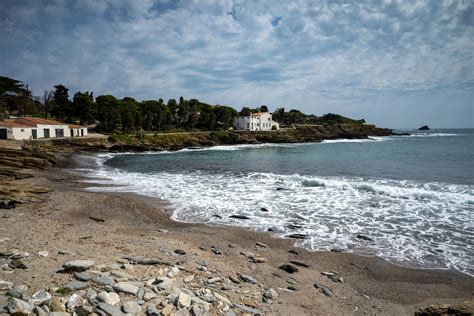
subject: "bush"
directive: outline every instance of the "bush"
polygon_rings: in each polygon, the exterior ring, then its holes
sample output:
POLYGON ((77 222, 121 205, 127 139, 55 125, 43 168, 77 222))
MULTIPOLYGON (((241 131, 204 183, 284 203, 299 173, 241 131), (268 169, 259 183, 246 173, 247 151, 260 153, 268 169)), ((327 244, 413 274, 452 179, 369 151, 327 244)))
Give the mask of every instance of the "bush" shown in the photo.
POLYGON ((214 131, 210 133, 210 136, 211 138, 220 140, 220 141, 225 143, 226 142, 229 140, 229 136, 228 132, 224 131, 214 131))

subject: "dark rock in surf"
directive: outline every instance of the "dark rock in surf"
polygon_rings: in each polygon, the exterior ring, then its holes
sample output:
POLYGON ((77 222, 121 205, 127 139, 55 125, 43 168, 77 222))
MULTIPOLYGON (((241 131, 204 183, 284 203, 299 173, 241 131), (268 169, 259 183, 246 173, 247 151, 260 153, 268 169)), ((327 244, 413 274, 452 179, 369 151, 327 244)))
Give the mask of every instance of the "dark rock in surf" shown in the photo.
POLYGON ((420 131, 425 131, 430 130, 429 126, 425 125, 419 128, 420 131))
POLYGON ((12 209, 16 207, 16 204, 17 202, 13 200, 8 200, 10 201, 0 201, 0 209, 12 209))
POLYGON ((282 265, 278 268, 288 273, 292 274, 299 271, 298 270, 297 268, 293 266, 288 264, 283 264, 285 265, 282 265))
POLYGON ((262 212, 269 212, 269 210, 263 207, 260 209, 262 212))
POLYGON ((240 219, 245 220, 250 219, 250 217, 243 215, 231 215, 230 218, 240 219))
POLYGON ((308 236, 304 234, 300 234, 296 233, 295 234, 291 234, 284 236, 288 238, 299 239, 307 239, 308 237, 308 236))
POLYGON ((222 219, 222 217, 220 215, 216 214, 215 214, 212 216, 220 219, 222 219))
POLYGON ((370 237, 360 234, 356 236, 358 239, 366 240, 367 241, 372 241, 374 240, 370 238, 370 237))

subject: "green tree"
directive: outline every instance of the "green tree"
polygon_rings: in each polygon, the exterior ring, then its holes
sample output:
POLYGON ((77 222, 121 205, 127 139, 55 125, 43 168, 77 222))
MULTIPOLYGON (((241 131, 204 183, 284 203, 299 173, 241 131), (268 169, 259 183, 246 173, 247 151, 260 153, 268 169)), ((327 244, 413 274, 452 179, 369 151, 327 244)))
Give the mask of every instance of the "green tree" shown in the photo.
POLYGON ((50 110, 50 114, 54 117, 63 120, 71 115, 71 102, 69 99, 68 88, 61 84, 53 86, 55 89, 53 93, 53 98, 52 107, 50 110))
POLYGON ((95 106, 92 92, 87 92, 87 91, 83 93, 79 91, 74 94, 71 110, 70 113, 72 118, 75 120, 79 120, 81 124, 90 124, 94 122, 97 114, 97 110, 95 106))

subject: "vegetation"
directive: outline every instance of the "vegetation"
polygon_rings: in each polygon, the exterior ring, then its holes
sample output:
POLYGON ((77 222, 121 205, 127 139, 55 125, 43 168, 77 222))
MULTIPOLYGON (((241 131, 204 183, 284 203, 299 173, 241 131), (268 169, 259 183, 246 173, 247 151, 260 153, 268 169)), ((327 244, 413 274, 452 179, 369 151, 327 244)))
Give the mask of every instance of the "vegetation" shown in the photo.
MULTIPOLYGON (((200 131, 216 131, 210 137, 224 141, 230 136, 224 131, 232 127, 233 118, 238 115, 246 116, 254 112, 268 112, 268 108, 265 104, 253 109, 244 106, 240 112, 228 106, 210 105, 195 99, 186 100, 181 96, 178 101, 171 99, 166 102, 162 99, 138 101, 130 97, 119 99, 111 95, 100 95, 94 99, 93 93, 88 91, 84 92, 78 91, 70 98, 69 89, 61 84, 55 85, 53 91, 45 91, 42 97, 35 97, 21 81, 0 76, 0 115, 30 115, 55 119, 71 123, 90 124, 97 123, 97 131, 111 134, 111 138, 131 143, 133 139, 123 139, 125 134, 136 133, 139 138, 143 139, 148 132, 200 131)), ((362 124, 363 120, 357 121, 334 114, 327 114, 321 117, 313 115, 307 115, 295 109, 286 112, 284 108, 278 108, 272 118, 283 126, 296 124, 324 125, 329 126, 341 123, 348 124, 362 124)))

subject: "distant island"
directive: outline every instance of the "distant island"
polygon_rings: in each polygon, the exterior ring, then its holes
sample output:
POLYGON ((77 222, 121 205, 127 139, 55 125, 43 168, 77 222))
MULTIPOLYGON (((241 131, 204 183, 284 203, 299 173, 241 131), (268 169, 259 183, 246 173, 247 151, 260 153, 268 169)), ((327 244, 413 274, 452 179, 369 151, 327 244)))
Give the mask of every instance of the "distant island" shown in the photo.
POLYGON ((418 129, 421 131, 426 131, 431 129, 426 125, 423 126, 418 129))

